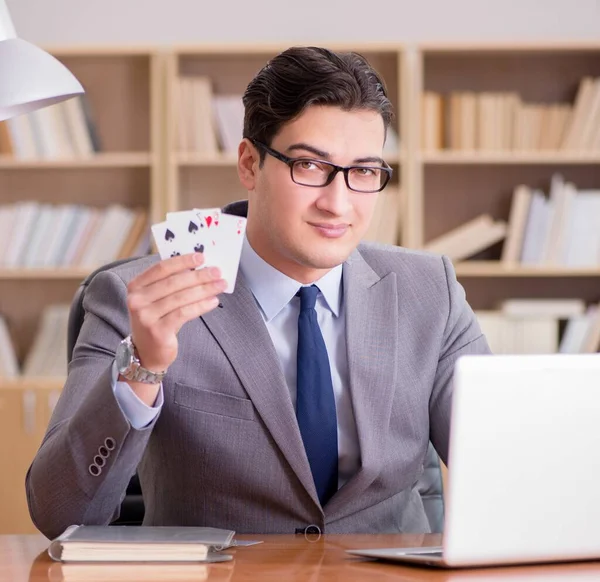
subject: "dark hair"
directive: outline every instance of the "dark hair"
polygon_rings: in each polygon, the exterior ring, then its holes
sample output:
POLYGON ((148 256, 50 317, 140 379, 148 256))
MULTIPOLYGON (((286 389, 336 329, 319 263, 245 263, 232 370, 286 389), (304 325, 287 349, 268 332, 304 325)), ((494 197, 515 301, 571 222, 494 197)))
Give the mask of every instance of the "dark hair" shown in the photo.
MULTIPOLYGON (((386 132, 393 118, 393 108, 388 96, 384 81, 363 56, 355 52, 337 53, 324 48, 312 47, 293 47, 272 58, 257 74, 249 84, 243 96, 245 111, 243 137, 269 145, 282 126, 300 115, 310 105, 329 105, 339 107, 346 111, 364 109, 376 111, 381 114, 386 132)), ((264 154, 261 150, 261 160, 264 154)))

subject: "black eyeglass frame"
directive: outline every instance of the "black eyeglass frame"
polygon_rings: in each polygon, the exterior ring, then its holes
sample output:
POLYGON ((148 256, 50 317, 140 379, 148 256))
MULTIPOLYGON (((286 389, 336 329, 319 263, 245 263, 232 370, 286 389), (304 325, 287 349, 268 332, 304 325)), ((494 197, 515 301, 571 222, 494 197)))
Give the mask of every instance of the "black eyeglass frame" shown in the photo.
POLYGON ((278 151, 273 149, 257 140, 251 139, 250 141, 258 148, 260 148, 273 157, 286 164, 290 169, 290 177, 293 182, 302 186, 316 188, 321 188, 330 185, 339 172, 343 173, 346 185, 351 191, 367 194, 381 192, 387 185, 391 179, 394 170, 384 161, 385 166, 366 166, 362 165, 340 166, 328 161, 304 156, 298 157, 290 157, 278 151), (294 164, 302 161, 308 161, 326 165, 332 168, 332 169, 325 183, 321 185, 317 185, 305 184, 298 182, 294 179, 294 173, 293 168, 294 164), (376 169, 384 171, 387 178, 379 188, 374 190, 358 190, 350 186, 349 182, 348 173, 353 169, 363 169, 365 168, 376 169))

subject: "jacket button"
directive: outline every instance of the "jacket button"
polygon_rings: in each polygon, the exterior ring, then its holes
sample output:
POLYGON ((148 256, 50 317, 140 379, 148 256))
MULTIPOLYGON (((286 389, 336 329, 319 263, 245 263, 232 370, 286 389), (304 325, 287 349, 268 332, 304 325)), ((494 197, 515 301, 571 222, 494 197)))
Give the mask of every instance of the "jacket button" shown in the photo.
POLYGON ((91 475, 96 477, 100 475, 102 471, 102 470, 99 466, 95 464, 91 464, 88 469, 91 475))
POLYGON ((313 535, 319 535, 323 532, 322 531, 319 527, 319 526, 313 524, 308 526, 304 528, 296 528, 295 531, 296 534, 313 535))
POLYGON ((111 437, 107 437, 104 443, 106 447, 109 451, 113 451, 116 447, 116 441, 111 437))

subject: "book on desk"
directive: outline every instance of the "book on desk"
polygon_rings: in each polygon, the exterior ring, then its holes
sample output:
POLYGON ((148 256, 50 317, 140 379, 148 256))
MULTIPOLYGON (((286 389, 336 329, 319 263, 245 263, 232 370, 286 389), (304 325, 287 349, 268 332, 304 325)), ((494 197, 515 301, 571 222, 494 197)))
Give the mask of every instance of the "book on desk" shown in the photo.
POLYGON ((48 553, 53 560, 64 562, 214 562, 231 560, 231 555, 218 553, 234 544, 234 531, 222 529, 205 527, 137 526, 97 526, 73 525, 66 529, 64 533, 51 542, 48 553))

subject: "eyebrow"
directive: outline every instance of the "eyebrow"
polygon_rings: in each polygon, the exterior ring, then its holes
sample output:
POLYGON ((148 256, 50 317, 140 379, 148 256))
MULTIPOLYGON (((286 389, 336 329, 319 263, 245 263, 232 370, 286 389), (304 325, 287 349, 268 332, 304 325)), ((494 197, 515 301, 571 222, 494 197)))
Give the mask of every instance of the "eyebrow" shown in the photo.
MULTIPOLYGON (((313 154, 323 160, 330 161, 332 156, 327 152, 305 143, 295 143, 286 148, 286 152, 292 152, 298 150, 304 150, 313 154)), ((368 156, 365 157, 354 159, 351 165, 367 163, 375 163, 383 167, 385 163, 381 157, 375 156, 368 156)))

